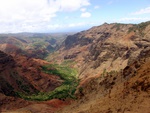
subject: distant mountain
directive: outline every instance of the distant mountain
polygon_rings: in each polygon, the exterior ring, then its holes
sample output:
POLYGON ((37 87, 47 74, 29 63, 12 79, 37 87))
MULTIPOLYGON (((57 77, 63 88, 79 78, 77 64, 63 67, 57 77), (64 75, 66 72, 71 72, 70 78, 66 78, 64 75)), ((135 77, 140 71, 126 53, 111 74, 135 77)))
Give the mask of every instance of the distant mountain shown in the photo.
MULTIPOLYGON (((21 54, 25 55, 29 57, 35 58, 39 58, 44 59, 47 55, 51 53, 59 47, 63 40, 69 35, 65 33, 58 33, 53 34, 47 33, 18 33, 16 34, 0 34, 0 50, 5 52, 9 54, 21 54)), ((71 34, 73 33, 68 33, 71 34)))

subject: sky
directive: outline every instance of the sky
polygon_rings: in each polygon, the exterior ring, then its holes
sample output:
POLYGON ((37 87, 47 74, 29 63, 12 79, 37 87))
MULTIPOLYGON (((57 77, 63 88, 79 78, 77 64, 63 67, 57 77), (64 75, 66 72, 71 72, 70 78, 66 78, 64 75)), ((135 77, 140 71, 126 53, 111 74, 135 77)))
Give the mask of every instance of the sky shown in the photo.
POLYGON ((7 33, 30 32, 50 33, 55 32, 76 32, 88 29, 92 27, 93 26, 97 26, 103 24, 104 22, 111 23, 131 23, 136 24, 142 22, 149 21, 150 19, 150 0, 0 0, 0 33, 7 33))

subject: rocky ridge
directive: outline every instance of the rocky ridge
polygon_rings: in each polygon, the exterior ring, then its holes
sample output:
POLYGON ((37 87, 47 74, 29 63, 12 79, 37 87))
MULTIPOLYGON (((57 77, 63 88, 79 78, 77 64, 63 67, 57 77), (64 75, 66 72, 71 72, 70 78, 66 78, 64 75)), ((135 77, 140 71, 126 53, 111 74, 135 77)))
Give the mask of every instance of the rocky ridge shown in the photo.
POLYGON ((141 51, 144 50, 149 49, 150 45, 150 22, 144 22, 146 23, 141 23, 136 25, 132 24, 120 24, 116 23, 110 24, 104 23, 103 25, 94 27, 86 31, 83 31, 78 33, 71 36, 68 36, 59 50, 53 59, 58 62, 62 62, 64 60, 72 60, 76 62, 76 65, 73 66, 77 68, 80 70, 79 78, 84 79, 92 76, 96 76, 102 74, 105 69, 109 72, 114 70, 115 71, 119 71, 120 69, 124 69, 127 65, 131 64, 133 61, 137 59, 141 51))

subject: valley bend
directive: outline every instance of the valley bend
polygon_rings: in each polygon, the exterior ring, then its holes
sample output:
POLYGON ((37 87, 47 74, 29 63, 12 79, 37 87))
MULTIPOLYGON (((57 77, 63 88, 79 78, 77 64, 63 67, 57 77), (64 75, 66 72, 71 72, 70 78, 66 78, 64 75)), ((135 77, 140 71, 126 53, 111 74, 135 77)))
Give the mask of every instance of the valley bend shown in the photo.
POLYGON ((149 113, 150 109, 150 1, 146 0, 138 1, 132 0, 98 0, 31 0, 0 0, 0 113, 149 113))

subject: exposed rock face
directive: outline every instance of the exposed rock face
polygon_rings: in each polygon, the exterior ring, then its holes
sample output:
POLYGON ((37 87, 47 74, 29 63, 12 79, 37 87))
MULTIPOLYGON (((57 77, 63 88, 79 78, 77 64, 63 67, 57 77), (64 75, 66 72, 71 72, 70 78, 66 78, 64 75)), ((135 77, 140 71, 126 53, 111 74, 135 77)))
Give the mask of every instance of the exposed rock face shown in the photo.
POLYGON ((69 49, 77 45, 83 46, 91 43, 92 41, 92 39, 84 37, 83 35, 82 37, 82 33, 77 33, 77 34, 70 36, 69 35, 65 41, 64 40, 65 45, 65 49, 69 49))
POLYGON ((116 24, 118 23, 110 24, 106 24, 106 23, 100 26, 94 27, 86 31, 83 31, 72 36, 68 36, 59 50, 59 54, 55 59, 63 61, 63 59, 71 59, 75 61, 76 61, 76 63, 75 67, 77 67, 80 69, 80 73, 79 77, 82 78, 86 78, 88 77, 100 75, 106 69, 108 72, 114 70, 118 71, 129 65, 137 59, 140 54, 144 54, 144 52, 148 51, 150 46, 150 22, 146 22, 137 25, 127 24, 116 24), (143 53, 140 52, 143 51, 143 53))

